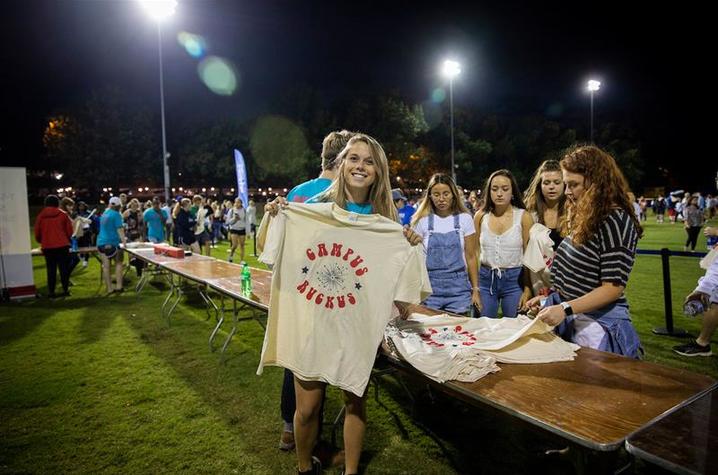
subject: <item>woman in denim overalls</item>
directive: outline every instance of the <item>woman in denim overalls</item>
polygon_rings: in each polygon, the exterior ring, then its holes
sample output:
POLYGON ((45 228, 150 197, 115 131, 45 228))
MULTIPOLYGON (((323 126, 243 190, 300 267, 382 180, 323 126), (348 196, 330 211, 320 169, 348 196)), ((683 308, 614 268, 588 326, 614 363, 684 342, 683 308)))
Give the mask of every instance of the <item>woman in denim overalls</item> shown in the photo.
POLYGON ((471 311, 472 303, 480 311, 476 246, 476 235, 471 216, 460 197, 458 190, 451 177, 445 174, 435 174, 431 178, 419 208, 412 218, 412 226, 417 234, 423 237, 427 257, 426 265, 433 292, 431 296, 422 303, 427 307, 459 314, 465 314, 471 311))

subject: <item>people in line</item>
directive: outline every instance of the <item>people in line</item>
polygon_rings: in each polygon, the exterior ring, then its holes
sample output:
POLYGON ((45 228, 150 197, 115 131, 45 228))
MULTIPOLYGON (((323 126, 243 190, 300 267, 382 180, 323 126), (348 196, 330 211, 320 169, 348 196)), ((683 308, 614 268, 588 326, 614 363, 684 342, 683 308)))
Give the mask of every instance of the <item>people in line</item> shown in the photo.
POLYGON ((479 283, 481 298, 481 315, 497 319, 500 304, 503 317, 516 317, 518 311, 531 296, 531 288, 528 273, 523 272, 523 258, 533 221, 529 213, 525 212, 525 206, 517 182, 509 170, 501 169, 492 173, 487 181, 483 195, 486 201, 480 211, 476 213, 474 220, 480 247, 480 262, 479 283))
POLYGON ((123 251, 120 245, 124 245, 127 241, 125 233, 123 218, 119 211, 122 205, 121 198, 114 196, 109 199, 107 208, 100 217, 99 233, 97 239, 97 245, 102 264, 102 271, 103 279, 108 293, 123 292, 123 251), (111 269, 113 262, 115 269, 115 286, 112 285, 111 273, 111 269))
POLYGON ((527 302, 527 308, 537 313, 537 317, 551 326, 561 325, 558 330, 562 337, 579 345, 636 358, 640 356, 640 340, 631 322, 629 308, 624 293, 634 262, 637 243, 642 234, 642 229, 629 198, 628 184, 612 156, 594 145, 574 147, 565 154, 560 162, 568 200, 565 224, 565 237, 557 249, 552 268, 554 292, 549 295, 542 309, 540 295, 527 302))
POLYGON ((173 210, 177 200, 171 199, 168 201, 170 202, 162 201, 161 209, 167 217, 165 224, 165 239, 175 245, 174 236, 174 229, 173 210))
POLYGON ((245 256, 245 244, 248 227, 247 214, 241 198, 237 197, 234 201, 234 205, 229 211, 226 218, 230 235, 230 254, 228 258, 228 262, 233 262, 235 253, 238 247, 240 254, 240 262, 244 262, 245 256))
MULTIPOLYGON (((76 237, 77 237, 78 248, 85 248, 93 246, 92 219, 94 215, 92 211, 90 211, 87 205, 84 201, 77 201, 77 217, 73 224, 73 230, 76 237)), ((80 253, 79 256, 81 260, 82 267, 84 268, 88 267, 90 254, 88 253, 80 253)))
POLYGON ((537 169, 524 195, 524 202, 527 210, 531 215, 534 221, 547 227, 550 231, 550 236, 555 250, 562 241, 561 228, 565 218, 566 204, 565 185, 563 181, 563 176, 560 164, 557 160, 546 160, 537 169))
POLYGON ((392 199, 397 209, 398 214, 400 222, 402 225, 406 226, 410 225, 412 221, 412 217, 415 213, 416 209, 408 204, 408 200, 399 187, 391 190, 392 194, 392 199))
POLYGON ((478 314, 481 310, 481 299, 479 287, 477 248, 477 236, 473 220, 462 200, 456 185, 448 174, 437 173, 430 178, 421 203, 412 218, 411 225, 414 231, 422 237, 426 253, 426 265, 433 293, 422 303, 427 307, 459 314, 470 314, 474 307, 478 314))
POLYGON ((48 298, 55 298, 59 295, 55 293, 58 269, 60 276, 60 280, 63 292, 59 296, 69 296, 70 259, 69 254, 72 232, 72 222, 69 216, 59 208, 60 201, 57 195, 50 194, 45 197, 44 207, 38 215, 34 224, 34 237, 40 245, 46 263, 48 298))
POLYGON ((565 217, 566 205, 565 187, 559 162, 555 160, 545 160, 537 169, 524 195, 524 201, 527 209, 536 224, 531 227, 529 246, 537 246, 540 251, 543 267, 542 271, 534 271, 530 269, 531 263, 527 263, 526 269, 529 273, 533 295, 545 294, 551 287, 550 263, 557 248, 562 240, 561 229, 565 217), (542 239, 546 239, 546 235, 550 241, 551 248, 544 250, 542 246, 542 239), (547 263, 547 256, 550 256, 547 263))
MULTIPOLYGON (((143 220, 144 206, 136 197, 129 200, 125 210, 121 213, 125 224, 125 234, 127 243, 140 242, 144 241, 143 233, 144 225, 143 220)), ((129 264, 136 269, 137 277, 141 276, 145 265, 144 261, 130 256, 129 264)))
POLYGON ((256 228, 257 222, 257 214, 255 201, 249 198, 246 212, 247 214, 248 230, 250 235, 254 236, 256 228))
POLYGON ((689 198, 683 212, 685 218, 684 225, 687 235, 687 239, 684 247, 684 251, 695 251, 698 237, 704 221, 704 214, 698 205, 698 197, 693 196, 689 198))
MULTIPOLYGON (((60 199, 60 209, 70 217, 73 225, 73 232, 71 238, 71 247, 73 242, 77 244, 77 227, 81 224, 81 220, 77 219, 77 215, 75 211, 75 201, 69 197, 65 196, 60 199)), ((69 271, 70 276, 81 260, 77 252, 75 252, 71 248, 69 256, 69 271)), ((70 287, 74 284, 70 281, 70 287)))
POLYGON ((160 198, 156 196, 151 201, 152 206, 148 209, 144 211, 142 219, 144 226, 143 234, 148 242, 155 243, 160 243, 165 241, 165 231, 167 220, 167 214, 163 208, 162 209, 160 198))
POLYGON ((222 229, 224 218, 221 205, 219 200, 214 200, 211 205, 212 213, 212 218, 211 247, 215 249, 217 245, 222 239, 222 229))
POLYGON ((177 203, 173 212, 176 234, 176 243, 184 249, 189 250, 195 253, 199 253, 199 247, 196 241, 194 231, 196 220, 190 210, 192 201, 188 198, 183 198, 177 203))
POLYGON ((200 253, 209 256, 211 251, 210 250, 211 237, 209 232, 210 224, 211 209, 207 207, 204 197, 200 195, 194 195, 192 199, 193 204, 192 208, 196 224, 194 230, 195 240, 200 253))
POLYGON ((665 200, 662 196, 658 196, 654 201, 653 206, 653 210, 656 216, 656 223, 663 223, 665 215, 666 208, 666 204, 665 200))

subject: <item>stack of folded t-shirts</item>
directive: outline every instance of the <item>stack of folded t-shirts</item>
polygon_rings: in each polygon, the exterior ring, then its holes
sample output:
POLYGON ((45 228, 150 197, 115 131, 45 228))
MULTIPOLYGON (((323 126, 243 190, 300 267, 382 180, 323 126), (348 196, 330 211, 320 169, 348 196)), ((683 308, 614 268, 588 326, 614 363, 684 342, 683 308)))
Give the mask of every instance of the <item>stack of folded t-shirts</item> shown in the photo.
POLYGON ((413 313, 408 320, 395 319, 386 330, 386 339, 399 356, 429 377, 439 382, 450 380, 471 382, 500 369, 496 363, 542 363, 573 360, 579 346, 562 340, 552 332, 552 327, 524 315, 503 319, 454 317, 444 314, 433 316, 413 313))

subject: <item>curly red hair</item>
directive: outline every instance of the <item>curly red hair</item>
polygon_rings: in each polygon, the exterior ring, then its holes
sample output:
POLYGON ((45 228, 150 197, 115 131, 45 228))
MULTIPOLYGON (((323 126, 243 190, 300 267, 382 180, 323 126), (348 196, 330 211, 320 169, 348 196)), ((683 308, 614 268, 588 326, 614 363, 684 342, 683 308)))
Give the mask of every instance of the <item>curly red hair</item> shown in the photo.
POLYGON ((582 245, 598 232, 600 226, 613 209, 619 208, 625 212, 633 222, 639 237, 643 234, 642 227, 635 215, 629 195, 629 189, 628 182, 612 156, 594 145, 584 145, 571 148, 564 155, 560 163, 563 170, 583 175, 585 179, 585 190, 578 201, 567 200, 567 219, 564 223, 564 232, 571 235, 573 242, 577 245, 582 245))

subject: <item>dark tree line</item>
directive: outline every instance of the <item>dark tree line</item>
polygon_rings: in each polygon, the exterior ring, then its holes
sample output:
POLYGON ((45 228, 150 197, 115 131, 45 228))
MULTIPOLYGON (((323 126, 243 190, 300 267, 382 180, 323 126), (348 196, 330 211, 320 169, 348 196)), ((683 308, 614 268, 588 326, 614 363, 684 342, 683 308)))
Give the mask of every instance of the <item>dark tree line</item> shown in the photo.
MULTIPOLYGON (((231 186, 235 181, 233 149, 238 148, 245 156, 251 185, 290 185, 315 176, 319 173, 321 141, 329 131, 343 128, 367 132, 384 145, 390 164, 393 186, 420 187, 433 172, 450 172, 450 134, 447 106, 440 109, 440 116, 429 125, 423 106, 412 104, 397 94, 379 95, 353 95, 330 100, 309 86, 298 86, 286 92, 271 105, 271 113, 251 120, 220 119, 187 125, 172 134, 170 165, 173 186, 231 186)), ((43 139, 46 153, 45 170, 63 172, 66 182, 78 187, 160 185, 162 181, 159 123, 154 113, 115 87, 92 93, 80 106, 69 107, 50 117, 43 139)), ((465 188, 478 188, 493 170, 506 167, 514 172, 520 184, 525 185, 538 164, 545 159, 560 158, 561 151, 580 140, 575 126, 538 115, 482 113, 466 109, 455 109, 455 163, 459 183, 465 188)), ((597 143, 612 152, 634 188, 640 188, 645 172, 638 139, 629 127, 608 122, 596 131, 597 143)))

